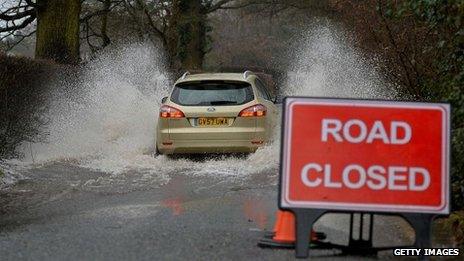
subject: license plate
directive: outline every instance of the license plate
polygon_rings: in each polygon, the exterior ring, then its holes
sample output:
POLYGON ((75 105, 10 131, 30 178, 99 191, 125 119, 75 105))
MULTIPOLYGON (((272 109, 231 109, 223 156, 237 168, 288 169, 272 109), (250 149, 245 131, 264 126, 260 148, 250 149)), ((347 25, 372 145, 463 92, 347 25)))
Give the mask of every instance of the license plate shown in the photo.
POLYGON ((226 118, 198 118, 198 125, 201 126, 215 126, 228 125, 228 119, 226 118))

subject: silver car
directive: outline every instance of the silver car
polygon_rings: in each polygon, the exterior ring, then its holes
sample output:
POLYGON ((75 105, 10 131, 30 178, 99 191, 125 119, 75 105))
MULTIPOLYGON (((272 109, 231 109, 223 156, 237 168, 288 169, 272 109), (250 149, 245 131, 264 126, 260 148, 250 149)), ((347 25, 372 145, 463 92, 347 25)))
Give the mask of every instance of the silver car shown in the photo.
POLYGON ((246 71, 242 73, 209 73, 193 74, 185 73, 181 78, 177 80, 169 97, 163 98, 159 113, 156 137, 156 152, 162 154, 193 153, 215 153, 254 152, 259 147, 264 145, 271 137, 277 116, 277 109, 269 90, 258 76, 252 72, 246 71))

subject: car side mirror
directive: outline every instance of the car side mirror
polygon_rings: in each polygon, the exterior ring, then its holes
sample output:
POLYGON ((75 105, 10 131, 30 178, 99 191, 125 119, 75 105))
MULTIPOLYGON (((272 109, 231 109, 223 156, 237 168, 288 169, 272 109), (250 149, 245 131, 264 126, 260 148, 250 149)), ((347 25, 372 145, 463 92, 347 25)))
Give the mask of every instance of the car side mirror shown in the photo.
POLYGON ((168 97, 163 97, 161 101, 163 104, 167 101, 168 97))

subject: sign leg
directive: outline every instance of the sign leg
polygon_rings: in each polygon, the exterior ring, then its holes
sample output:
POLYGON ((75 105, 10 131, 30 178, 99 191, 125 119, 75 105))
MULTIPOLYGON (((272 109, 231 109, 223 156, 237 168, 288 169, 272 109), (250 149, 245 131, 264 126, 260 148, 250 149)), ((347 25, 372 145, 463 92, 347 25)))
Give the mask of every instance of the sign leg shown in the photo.
POLYGON ((295 244, 296 252, 296 258, 306 258, 309 254, 309 250, 310 236, 313 225, 321 215, 322 215, 327 211, 321 210, 297 210, 299 209, 293 211, 296 218, 295 223, 296 221, 296 246, 295 244))
POLYGON ((430 214, 420 214, 409 213, 401 215, 408 221, 415 231, 415 241, 414 246, 418 248, 431 248, 431 228, 432 222, 435 216, 430 214))
MULTIPOLYGON (((415 232, 415 240, 414 247, 419 248, 432 248, 431 239, 431 229, 433 220, 436 216, 432 214, 410 213, 402 214, 402 215, 410 224, 413 228, 415 232)), ((419 260, 428 260, 428 258, 422 254, 419 260)))

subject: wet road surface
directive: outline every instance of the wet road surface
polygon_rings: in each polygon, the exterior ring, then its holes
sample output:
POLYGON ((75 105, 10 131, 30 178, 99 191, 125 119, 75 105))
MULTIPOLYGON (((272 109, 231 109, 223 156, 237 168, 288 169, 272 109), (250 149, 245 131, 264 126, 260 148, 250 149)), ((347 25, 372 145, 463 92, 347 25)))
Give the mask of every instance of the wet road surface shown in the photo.
MULTIPOLYGON (((255 245, 265 232, 273 229, 277 200, 277 175, 266 173, 253 174, 246 178, 217 177, 213 175, 189 175, 185 173, 169 173, 169 178, 145 177, 131 173, 116 176, 63 163, 62 162, 29 170, 26 179, 7 189, 0 192, 0 260, 177 260, 181 259, 202 260, 294 260, 294 250, 283 250, 261 249, 255 245)), ((380 246, 412 243, 412 234, 405 222, 393 217, 378 217, 375 224, 374 245, 380 246)), ((316 230, 325 232, 331 242, 345 244, 348 239, 348 215, 333 214, 324 216, 316 225, 316 230)), ((311 256, 327 259, 339 258, 338 250, 311 250, 311 256)), ((391 257, 391 251, 379 253, 382 258, 391 257)), ((359 257, 349 257, 355 261, 359 257)))

